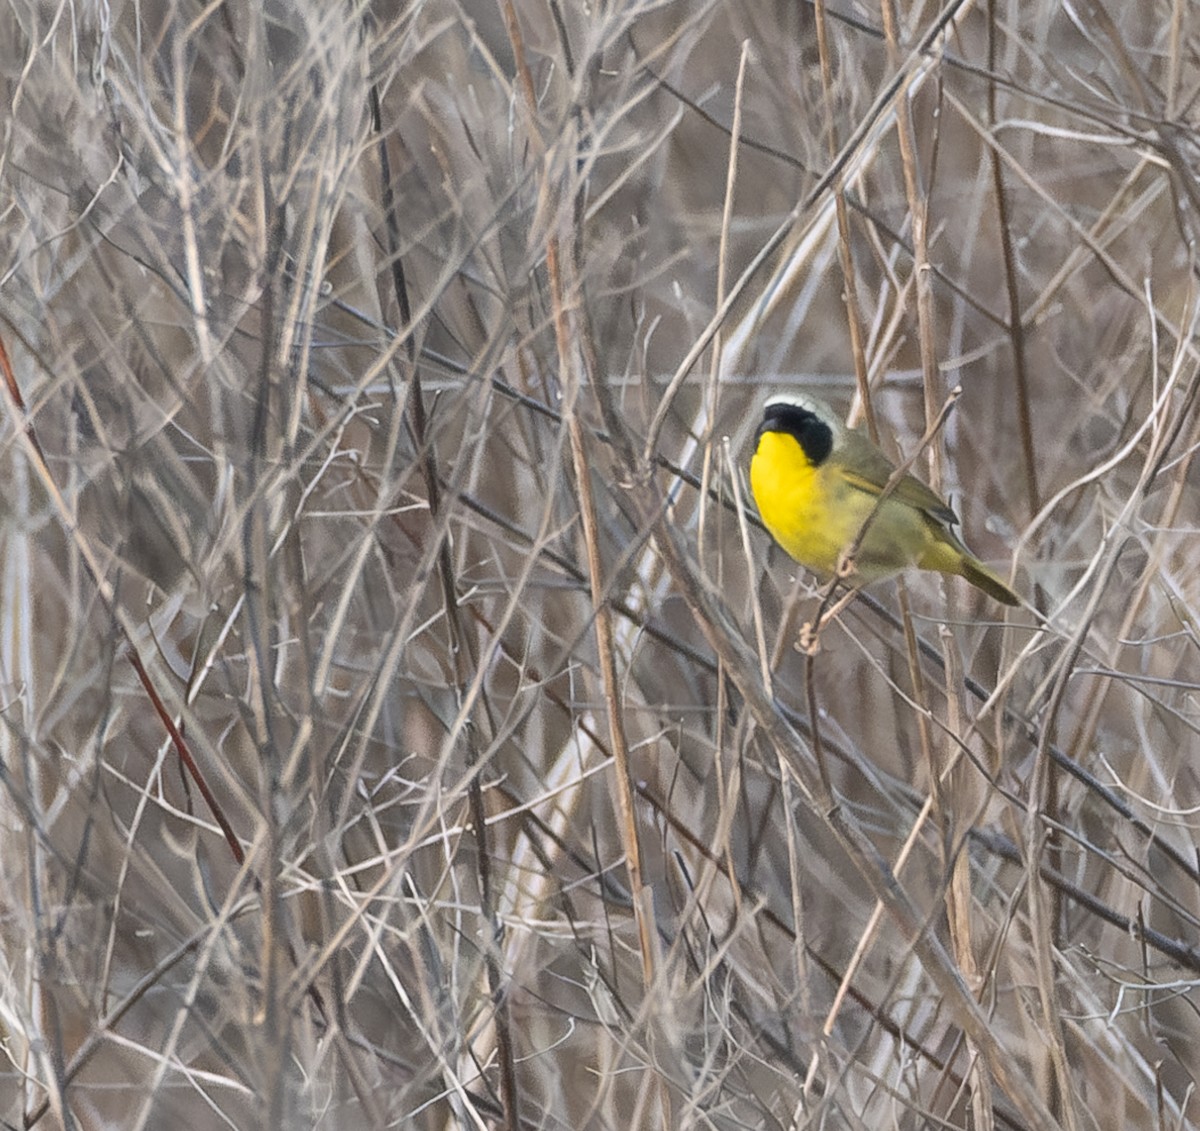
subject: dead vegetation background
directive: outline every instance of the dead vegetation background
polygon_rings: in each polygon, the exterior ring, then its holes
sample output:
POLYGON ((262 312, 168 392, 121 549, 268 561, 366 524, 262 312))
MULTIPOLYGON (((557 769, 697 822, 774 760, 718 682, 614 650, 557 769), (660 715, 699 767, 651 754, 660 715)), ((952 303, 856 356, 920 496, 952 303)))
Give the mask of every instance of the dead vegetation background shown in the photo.
POLYGON ((1 1117, 9 1127, 1065 1128, 1196 1127, 1200 886, 1197 840, 1197 185, 1200 10, 1176 3, 649 3, 55 4, 5 0, 0 25, 5 105, 0 162, 0 320, 5 384, 0 509, 1 1117), (876 588, 823 627, 811 658, 792 647, 819 600, 747 514, 742 472, 763 395, 803 385, 872 422, 890 452, 909 456, 957 384, 962 398, 917 465, 956 502, 972 547, 1012 573, 1030 607, 1009 614, 958 582, 920 576, 876 588))

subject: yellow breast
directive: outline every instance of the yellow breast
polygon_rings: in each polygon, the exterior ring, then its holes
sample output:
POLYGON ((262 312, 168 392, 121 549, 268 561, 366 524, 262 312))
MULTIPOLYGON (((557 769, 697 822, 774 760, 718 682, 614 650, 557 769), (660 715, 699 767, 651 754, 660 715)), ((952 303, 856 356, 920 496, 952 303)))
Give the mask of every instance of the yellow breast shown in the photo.
POLYGON ((877 510, 853 557, 857 576, 864 581, 878 580, 918 562, 926 568, 956 571, 962 556, 948 538, 939 539, 924 512, 890 498, 880 504, 878 495, 849 483, 835 459, 814 467, 795 438, 787 433, 767 432, 761 436, 750 466, 751 488, 761 516, 770 533, 791 557, 819 575, 832 576, 842 555, 854 543, 867 520, 877 510))
POLYGON ((751 489, 764 524, 775 539, 792 558, 817 573, 829 575, 835 571, 840 554, 854 539, 872 507, 869 497, 848 487, 836 473, 831 475, 826 467, 813 467, 796 438, 784 433, 766 432, 760 438, 750 466, 751 489))

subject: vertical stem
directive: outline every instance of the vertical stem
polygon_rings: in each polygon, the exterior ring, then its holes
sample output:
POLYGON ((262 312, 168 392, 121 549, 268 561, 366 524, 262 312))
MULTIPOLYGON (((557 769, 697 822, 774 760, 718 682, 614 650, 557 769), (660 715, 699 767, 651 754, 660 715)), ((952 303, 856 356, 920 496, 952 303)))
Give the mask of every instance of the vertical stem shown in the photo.
MULTIPOLYGON (((851 240, 851 233, 843 179, 840 171, 833 186, 839 238, 839 257, 843 278, 843 295, 847 312, 847 322, 857 387, 863 405, 868 431, 873 440, 878 440, 878 428, 869 393, 869 381, 851 240)), ((836 160, 839 152, 838 133, 833 113, 833 86, 832 63, 828 39, 826 6, 824 0, 814 0, 819 55, 826 116, 826 129, 831 159, 836 160)))

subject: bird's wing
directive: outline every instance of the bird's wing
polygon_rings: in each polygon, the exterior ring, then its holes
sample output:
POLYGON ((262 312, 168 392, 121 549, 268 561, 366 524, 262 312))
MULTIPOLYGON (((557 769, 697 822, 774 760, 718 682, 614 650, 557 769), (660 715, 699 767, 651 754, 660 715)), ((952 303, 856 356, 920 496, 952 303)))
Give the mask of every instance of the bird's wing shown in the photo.
MULTIPOLYGON (((846 482, 854 488, 876 496, 881 494, 895 468, 883 453, 865 436, 858 431, 847 430, 842 439, 842 453, 844 462, 839 469, 846 482)), ((958 520, 954 512, 933 490, 910 474, 905 474, 894 489, 890 497, 918 509, 934 520, 952 526, 957 524, 958 520)))

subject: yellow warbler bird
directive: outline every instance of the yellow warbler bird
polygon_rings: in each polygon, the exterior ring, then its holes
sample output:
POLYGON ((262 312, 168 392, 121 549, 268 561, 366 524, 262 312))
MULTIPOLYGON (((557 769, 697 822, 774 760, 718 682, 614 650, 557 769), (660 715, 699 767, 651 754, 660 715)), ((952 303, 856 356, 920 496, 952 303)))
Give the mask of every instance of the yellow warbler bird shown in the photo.
POLYGON ((830 578, 837 570, 840 557, 851 550, 865 524, 871 520, 853 556, 853 583, 862 584, 895 574, 911 566, 960 576, 998 601, 1013 606, 1020 604, 1019 596, 993 571, 972 555, 952 529, 959 519, 945 501, 913 476, 906 473, 884 499, 883 492, 896 467, 862 432, 848 428, 824 402, 805 394, 776 395, 766 402, 750 467, 751 490, 764 524, 790 557, 819 575, 830 578))

